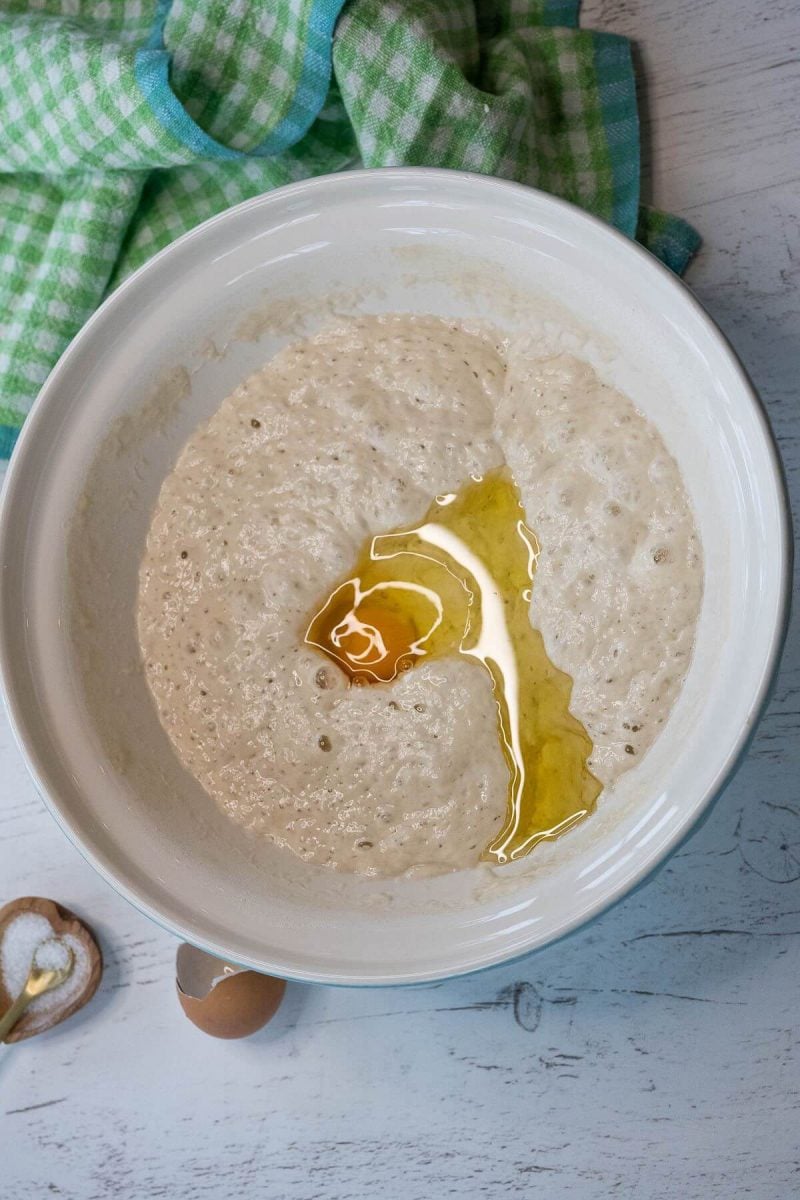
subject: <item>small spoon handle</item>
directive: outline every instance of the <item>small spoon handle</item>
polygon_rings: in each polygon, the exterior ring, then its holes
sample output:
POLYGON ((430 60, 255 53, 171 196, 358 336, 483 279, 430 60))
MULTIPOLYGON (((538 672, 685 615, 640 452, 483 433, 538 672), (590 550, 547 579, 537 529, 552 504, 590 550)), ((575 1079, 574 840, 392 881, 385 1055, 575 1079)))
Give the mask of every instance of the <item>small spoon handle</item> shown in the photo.
POLYGON ((28 993, 26 989, 23 990, 11 1006, 0 1019, 0 1044, 4 1041, 7 1034, 11 1032, 25 1011, 32 998, 28 993))

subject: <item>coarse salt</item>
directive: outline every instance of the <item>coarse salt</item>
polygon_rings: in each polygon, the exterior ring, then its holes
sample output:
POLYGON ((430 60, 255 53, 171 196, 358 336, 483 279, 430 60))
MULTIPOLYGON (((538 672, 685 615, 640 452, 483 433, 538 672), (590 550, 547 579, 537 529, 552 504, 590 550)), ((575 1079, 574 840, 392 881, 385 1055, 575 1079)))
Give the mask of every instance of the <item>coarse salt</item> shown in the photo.
POLYGON ((65 947, 73 952, 73 970, 64 983, 32 1001, 27 1009, 32 1030, 44 1023, 54 1010, 67 1007, 86 987, 92 969, 86 947, 71 933, 56 935, 48 919, 39 913, 21 912, 6 927, 0 942, 0 974, 6 992, 13 1000, 22 992, 35 955, 38 966, 47 969, 65 965, 65 947), (38 1014, 42 1018, 38 1022, 34 1019, 38 1014))

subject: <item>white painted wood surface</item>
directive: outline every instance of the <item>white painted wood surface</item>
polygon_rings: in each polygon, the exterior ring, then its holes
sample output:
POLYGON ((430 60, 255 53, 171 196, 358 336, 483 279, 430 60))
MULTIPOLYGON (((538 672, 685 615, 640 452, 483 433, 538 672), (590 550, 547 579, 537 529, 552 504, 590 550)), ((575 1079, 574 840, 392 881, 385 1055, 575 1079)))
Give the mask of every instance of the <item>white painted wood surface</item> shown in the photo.
MULTIPOLYGON (((747 760, 704 826, 651 884, 584 931, 521 964, 433 987, 360 993, 293 986, 274 1025, 243 1044, 208 1041, 183 1019, 172 992, 175 943, 106 887, 62 836, 34 793, 4 720, 0 725, 0 900, 31 892, 57 898, 93 920, 108 963, 101 992, 88 1009, 63 1027, 26 1044, 0 1050, 0 1199, 58 1197, 80 1200, 265 1196, 279 1200, 428 1200, 526 1195, 583 1200, 605 1197, 784 1200, 800 1192, 797 1037, 800 972, 800 635, 795 621, 776 692, 747 760)), ((771 412, 796 500, 800 462, 798 182, 800 159, 797 1, 594 0, 585 6, 584 22, 634 37, 645 65, 654 197, 697 223, 706 241, 688 279, 739 350, 771 412)))

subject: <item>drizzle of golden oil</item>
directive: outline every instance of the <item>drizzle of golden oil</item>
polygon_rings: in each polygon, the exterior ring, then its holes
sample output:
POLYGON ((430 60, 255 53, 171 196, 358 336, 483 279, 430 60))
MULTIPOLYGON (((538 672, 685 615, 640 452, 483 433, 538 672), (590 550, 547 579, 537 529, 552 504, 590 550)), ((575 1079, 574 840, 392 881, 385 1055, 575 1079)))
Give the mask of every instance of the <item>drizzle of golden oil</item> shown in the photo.
POLYGON ((584 727, 569 711, 573 680, 549 661, 540 632, 532 627, 529 614, 532 583, 540 546, 525 523, 519 492, 507 467, 470 479, 458 492, 437 497, 420 526, 374 537, 360 554, 353 576, 337 586, 311 621, 304 639, 337 662, 355 685, 389 682, 421 660, 458 653, 480 661, 491 676, 498 713, 499 736, 510 775, 505 826, 484 851, 482 859, 502 864, 528 854, 539 842, 559 836, 593 811, 602 786, 587 767, 593 744, 584 727))

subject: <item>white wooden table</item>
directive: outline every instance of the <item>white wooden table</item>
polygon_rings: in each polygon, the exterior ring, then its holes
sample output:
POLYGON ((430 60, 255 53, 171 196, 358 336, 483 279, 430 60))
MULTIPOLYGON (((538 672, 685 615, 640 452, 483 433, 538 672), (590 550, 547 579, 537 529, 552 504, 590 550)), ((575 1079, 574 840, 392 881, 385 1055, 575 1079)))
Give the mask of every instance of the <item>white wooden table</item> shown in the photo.
MULTIPOLYGON (((92 917, 102 939, 107 964, 102 990, 90 1007, 59 1030, 0 1054, 0 1199, 62 1197, 77 1200, 267 1196, 276 1200, 429 1200, 527 1195, 578 1200, 606 1197, 786 1200, 800 1191, 797 1036, 800 971, 800 637, 795 623, 774 698, 747 760, 705 826, 649 885, 586 930, 526 961, 472 978, 420 989, 354 992, 293 986, 274 1025, 244 1043, 216 1043, 186 1023, 172 994, 175 942, 117 896, 81 859, 42 808, 3 720, 0 726, 0 900, 28 893, 52 896, 92 917)), ((739 350, 769 409, 798 497, 800 291, 798 73, 796 54, 800 25, 797 1, 592 0, 583 20, 636 38, 646 67, 653 191, 659 203, 692 219, 706 238, 688 279, 739 350)))

